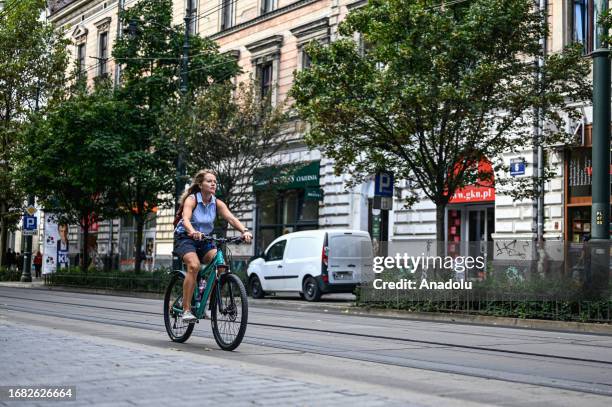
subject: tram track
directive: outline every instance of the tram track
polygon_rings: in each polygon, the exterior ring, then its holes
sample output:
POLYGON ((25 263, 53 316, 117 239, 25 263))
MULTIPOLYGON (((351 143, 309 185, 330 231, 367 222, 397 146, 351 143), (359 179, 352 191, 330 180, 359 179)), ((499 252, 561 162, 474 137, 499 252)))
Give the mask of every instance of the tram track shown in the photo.
MULTIPOLYGON (((249 325, 270 328, 291 330, 325 334, 343 335, 355 337, 399 342, 404 343, 410 343, 449 348, 455 348, 478 351, 493 352, 517 356, 523 356, 556 359, 575 362, 599 364, 612 366, 612 362, 599 360, 558 355, 491 348, 492 347, 459 344, 444 342, 423 340, 361 333, 303 327, 249 322, 249 325)), ((123 308, 109 307, 87 304, 78 304, 70 302, 57 301, 38 299, 25 299, 18 297, 3 295, 0 298, 8 298, 26 301, 33 301, 85 308, 96 309, 100 309, 110 311, 127 312, 146 315, 157 316, 163 319, 163 314, 156 312, 136 310, 127 310, 123 308)), ((23 308, 12 307, 0 303, 0 307, 17 311, 23 308)), ((144 324, 157 326, 157 324, 150 324, 138 321, 130 321, 137 324, 144 324)), ((62 317, 62 314, 52 314, 51 316, 62 317)), ((32 309, 33 312, 42 313, 38 310, 32 309)))

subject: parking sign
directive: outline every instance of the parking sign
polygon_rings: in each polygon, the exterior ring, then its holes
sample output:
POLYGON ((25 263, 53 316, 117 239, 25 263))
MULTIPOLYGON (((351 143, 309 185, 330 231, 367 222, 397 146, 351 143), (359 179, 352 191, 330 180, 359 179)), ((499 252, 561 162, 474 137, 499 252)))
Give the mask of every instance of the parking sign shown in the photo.
POLYGON ((36 233, 37 227, 37 218, 36 216, 24 215, 23 220, 23 224, 22 233, 25 235, 33 235, 36 233))
POLYGON ((393 174, 386 172, 378 172, 375 177, 375 191, 374 195, 378 196, 393 197, 393 185, 394 183, 393 174))

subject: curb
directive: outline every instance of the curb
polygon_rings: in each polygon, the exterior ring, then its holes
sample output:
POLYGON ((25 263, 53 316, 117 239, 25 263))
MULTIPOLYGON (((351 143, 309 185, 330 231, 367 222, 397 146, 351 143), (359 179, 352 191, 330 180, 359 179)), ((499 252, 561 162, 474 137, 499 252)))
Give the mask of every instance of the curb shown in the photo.
POLYGON ((455 323, 475 325, 482 325, 500 327, 543 330, 552 331, 580 333, 592 333, 597 334, 612 335, 612 324, 607 324, 587 323, 572 321, 558 321, 514 318, 478 315, 460 314, 428 313, 420 313, 404 312, 392 310, 377 310, 359 309, 355 308, 348 308, 344 313, 367 316, 374 316, 401 319, 407 319, 419 321, 455 323))
POLYGON ((276 308, 282 308, 297 311, 311 311, 322 310, 323 312, 348 315, 363 316, 431 322, 450 323, 526 329, 532 329, 576 333, 586 333, 608 335, 612 335, 612 324, 587 323, 572 321, 556 321, 479 315, 438 313, 424 313, 396 310, 361 307, 356 306, 354 302, 348 303, 307 303, 296 301, 268 300, 255 300, 248 300, 263 307, 276 308))
POLYGON ((136 292, 101 289, 97 289, 81 287, 57 286, 46 286, 41 282, 30 283, 16 282, 0 282, 0 287, 24 288, 40 290, 79 293, 103 295, 109 295, 125 297, 129 297, 151 299, 163 299, 164 295, 163 293, 158 293, 136 292))
MULTIPOLYGON (((311 303, 296 299, 292 300, 266 299, 257 300, 250 298, 249 302, 265 308, 281 308, 294 311, 320 311, 328 313, 420 321, 425 322, 436 322, 527 329, 534 329, 564 332, 612 335, 612 324, 585 323, 572 321, 556 321, 462 314, 430 313, 420 313, 394 310, 359 307, 353 302, 343 302, 333 303, 327 302, 311 303)), ((0 287, 27 288, 41 290, 69 292, 103 295, 110 295, 150 299, 163 299, 164 293, 152 293, 130 292, 101 289, 44 286, 41 282, 0 282, 0 287)))

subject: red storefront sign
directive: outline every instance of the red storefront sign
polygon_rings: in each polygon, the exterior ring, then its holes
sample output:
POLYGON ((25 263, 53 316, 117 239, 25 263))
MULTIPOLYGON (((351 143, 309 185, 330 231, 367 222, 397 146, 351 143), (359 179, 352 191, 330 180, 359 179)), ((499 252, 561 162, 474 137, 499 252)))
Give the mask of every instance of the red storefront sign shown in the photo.
POLYGON ((478 164, 478 173, 485 174, 491 174, 491 178, 487 179, 479 180, 476 185, 471 185, 458 189, 448 203, 454 204, 463 203, 471 203, 495 201, 495 188, 493 187, 494 181, 492 164, 486 159, 482 159, 478 164))

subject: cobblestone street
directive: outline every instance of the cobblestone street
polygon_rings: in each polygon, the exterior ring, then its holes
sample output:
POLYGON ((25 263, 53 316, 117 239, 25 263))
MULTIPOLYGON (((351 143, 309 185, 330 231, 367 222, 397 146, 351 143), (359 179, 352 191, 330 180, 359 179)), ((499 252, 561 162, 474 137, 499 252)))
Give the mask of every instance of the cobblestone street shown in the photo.
MULTIPOLYGON (((88 405, 121 407, 138 405, 159 406, 217 405, 234 406, 379 406, 406 405, 405 403, 397 404, 383 398, 352 391, 322 387, 318 385, 276 377, 254 374, 241 370, 213 365, 203 365, 190 360, 188 355, 171 356, 150 351, 100 343, 80 337, 74 337, 48 330, 0 322, 0 358, 3 367, 0 373, 0 384, 9 386, 48 385, 76 386, 76 400, 68 403, 74 405, 88 405)), ((59 401, 4 402, 0 405, 36 406, 55 404, 59 401)))

